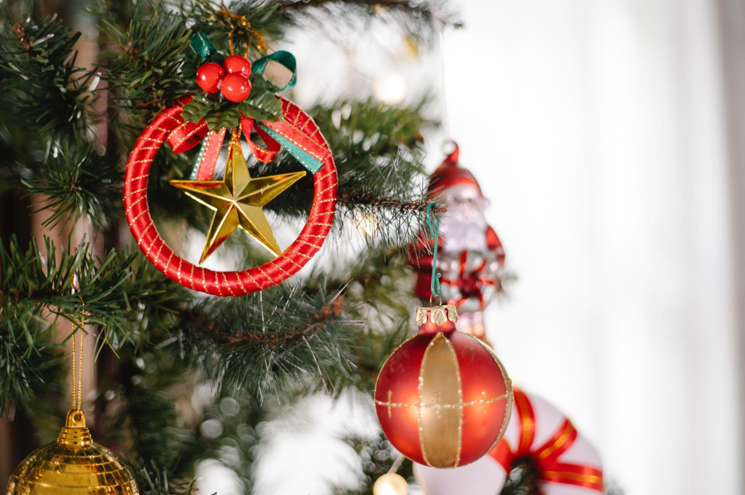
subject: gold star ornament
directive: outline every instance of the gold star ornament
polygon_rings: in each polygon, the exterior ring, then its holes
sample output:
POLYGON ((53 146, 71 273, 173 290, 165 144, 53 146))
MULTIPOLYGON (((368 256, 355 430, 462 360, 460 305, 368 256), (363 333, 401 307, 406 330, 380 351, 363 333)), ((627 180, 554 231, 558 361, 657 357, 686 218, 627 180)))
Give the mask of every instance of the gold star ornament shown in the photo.
POLYGON ((239 133, 234 130, 230 140, 224 177, 222 181, 196 181, 174 180, 169 182, 174 186, 183 190, 186 194, 214 211, 205 246, 200 259, 200 265, 239 227, 248 233, 270 252, 277 256, 282 254, 264 213, 262 208, 268 203, 305 175, 304 171, 257 178, 251 178, 240 144, 239 133))

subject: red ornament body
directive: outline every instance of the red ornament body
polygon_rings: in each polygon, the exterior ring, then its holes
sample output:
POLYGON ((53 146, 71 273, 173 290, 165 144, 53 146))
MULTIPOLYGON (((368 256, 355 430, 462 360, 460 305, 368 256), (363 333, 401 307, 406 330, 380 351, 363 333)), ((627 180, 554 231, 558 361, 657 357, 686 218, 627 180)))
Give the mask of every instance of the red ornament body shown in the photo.
POLYGON ((251 89, 251 85, 248 78, 240 74, 227 74, 223 80, 221 90, 226 99, 232 102, 237 103, 244 101, 249 96, 251 89))
POLYGON ((247 58, 240 55, 231 55, 225 59, 224 64, 225 69, 228 74, 238 74, 242 75, 247 78, 249 78, 251 74, 251 62, 247 58))
POLYGON ((455 329, 457 317, 454 305, 431 308, 418 308, 417 321, 420 327, 419 333, 400 346, 389 358, 379 374, 375 392, 376 410, 382 429, 395 448, 407 457, 419 463, 440 468, 458 467, 474 462, 489 452, 503 436, 509 419, 512 397, 511 382, 498 359, 491 350, 478 340, 455 329))
POLYGON ((213 94, 219 91, 221 83, 225 75, 225 70, 218 63, 208 63, 203 65, 198 69, 196 78, 198 86, 207 93, 213 94))

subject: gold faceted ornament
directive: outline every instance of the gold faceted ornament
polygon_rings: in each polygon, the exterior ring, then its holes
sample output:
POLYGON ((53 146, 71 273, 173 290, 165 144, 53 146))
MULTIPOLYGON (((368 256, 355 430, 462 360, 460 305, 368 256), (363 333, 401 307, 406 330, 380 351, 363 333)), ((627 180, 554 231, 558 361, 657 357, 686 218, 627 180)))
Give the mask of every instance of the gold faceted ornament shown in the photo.
POLYGON ((115 454, 106 448, 93 442, 82 411, 78 410, 70 410, 67 416, 66 422, 56 442, 49 444, 38 449, 23 460, 10 479, 6 495, 138 495, 139 490, 129 470, 118 458, 115 454))

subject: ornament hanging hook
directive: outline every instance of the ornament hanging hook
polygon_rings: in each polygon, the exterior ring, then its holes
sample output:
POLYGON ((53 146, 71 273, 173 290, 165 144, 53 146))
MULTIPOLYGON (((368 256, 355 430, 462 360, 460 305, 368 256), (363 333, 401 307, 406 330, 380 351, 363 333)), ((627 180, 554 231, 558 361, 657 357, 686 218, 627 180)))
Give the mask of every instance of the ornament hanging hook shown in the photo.
POLYGON ((430 202, 427 206, 426 213, 427 221, 430 234, 430 238, 434 240, 431 283, 431 288, 430 306, 432 301, 432 297, 437 296, 440 300, 440 305, 442 302, 440 295, 440 280, 441 274, 437 273, 437 259, 439 239, 440 217, 432 208, 436 206, 436 202, 430 202), (435 224, 433 227, 432 217, 435 216, 435 224))

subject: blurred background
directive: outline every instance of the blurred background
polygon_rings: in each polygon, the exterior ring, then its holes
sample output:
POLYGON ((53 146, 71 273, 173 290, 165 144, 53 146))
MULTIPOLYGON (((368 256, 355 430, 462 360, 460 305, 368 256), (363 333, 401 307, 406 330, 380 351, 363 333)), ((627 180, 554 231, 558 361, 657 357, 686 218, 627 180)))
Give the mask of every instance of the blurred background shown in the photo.
MULTIPOLYGON (((431 114, 442 119, 442 129, 426 136, 430 171, 443 160, 442 143, 453 138, 460 146, 461 163, 474 173, 491 205, 486 217, 504 242, 509 270, 518 276, 506 299, 489 307, 486 317, 487 334, 515 383, 555 403, 602 454, 606 477, 617 481, 627 495, 745 494, 743 392, 745 297, 745 0, 453 0, 452 6, 460 10, 465 29, 444 31, 437 47, 427 52, 382 26, 358 36, 297 32, 277 47, 297 55, 299 82, 292 96, 302 107, 347 95, 364 98, 370 95, 391 105, 431 95, 431 114)), ((316 394, 302 401, 279 420, 261 425, 270 441, 262 445, 255 493, 279 495, 330 494, 329 482, 354 484, 357 467, 350 465, 349 447, 338 437, 377 434, 377 420, 356 396, 337 402, 316 394)), ((200 466, 200 493, 227 495, 242 493, 235 472, 216 462, 200 466)), ((69 8, 90 42, 92 26, 82 15, 83 3, 69 8)), ((0 437, 11 427, 0 421, 0 437)))
MULTIPOLYGON (((403 49, 383 33, 345 53, 354 68, 372 78, 401 77, 408 99, 426 87, 436 94, 444 124, 441 134, 428 137, 432 170, 444 158, 440 143, 451 137, 461 146, 461 163, 474 173, 492 204, 486 217, 504 242, 509 267, 520 279, 510 287, 510 298, 487 309, 487 333, 515 383, 556 403, 601 451, 608 477, 618 480, 628 495, 743 493, 743 325, 745 148, 745 2, 738 0, 458 0, 466 29, 445 32, 440 51, 411 66, 403 49)), ((302 53, 303 42, 292 48, 306 64, 312 52, 323 53, 324 66, 336 59, 332 45, 302 53)), ((342 69, 319 76, 337 80, 342 69)), ((313 76, 309 71, 300 73, 305 82, 313 76)))

